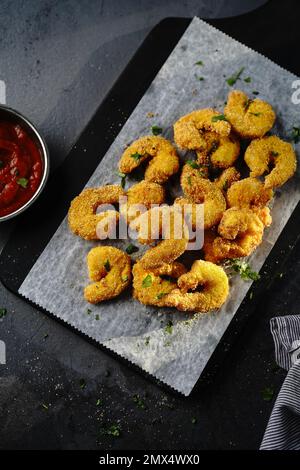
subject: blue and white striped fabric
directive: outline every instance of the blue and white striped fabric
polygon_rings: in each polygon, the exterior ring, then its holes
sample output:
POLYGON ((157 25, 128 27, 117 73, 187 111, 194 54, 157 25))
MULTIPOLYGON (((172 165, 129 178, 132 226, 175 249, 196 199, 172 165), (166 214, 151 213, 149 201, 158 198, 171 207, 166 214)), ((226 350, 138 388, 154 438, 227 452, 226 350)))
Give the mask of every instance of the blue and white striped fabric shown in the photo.
POLYGON ((276 361, 279 366, 287 370, 288 373, 277 398, 266 429, 260 449, 263 450, 300 450, 300 315, 291 315, 287 316, 273 318, 270 323, 271 331, 274 340, 276 361))

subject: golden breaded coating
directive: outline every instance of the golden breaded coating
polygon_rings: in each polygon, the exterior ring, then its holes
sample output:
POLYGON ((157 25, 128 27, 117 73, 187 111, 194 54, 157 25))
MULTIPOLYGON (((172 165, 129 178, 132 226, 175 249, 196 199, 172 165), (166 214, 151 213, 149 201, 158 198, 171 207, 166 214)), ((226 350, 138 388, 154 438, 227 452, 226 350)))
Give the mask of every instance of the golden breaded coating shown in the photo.
POLYGON ((212 232, 205 233, 203 251, 204 249, 205 259, 214 263, 219 263, 227 259, 244 257, 250 255, 257 247, 261 243, 264 230, 264 225, 261 217, 253 211, 246 208, 241 209, 231 208, 224 212, 224 213, 218 228, 219 237, 212 232))
POLYGON ((245 208, 264 207, 272 199, 273 195, 273 189, 265 189, 264 185, 261 181, 256 178, 249 177, 237 182, 233 183, 227 192, 227 202, 229 207, 245 208))
POLYGON ((217 224, 220 220, 224 211, 226 210, 226 201, 221 189, 214 183, 202 177, 198 170, 193 168, 188 164, 183 167, 181 178, 181 185, 186 198, 178 198, 177 197, 176 204, 186 204, 188 199, 188 203, 204 203, 204 227, 209 228, 217 224))
POLYGON ((159 208, 154 208, 142 215, 137 226, 139 233, 139 241, 143 243, 152 243, 154 234, 159 235, 164 239, 154 247, 148 250, 141 259, 140 262, 145 269, 155 269, 164 264, 169 264, 175 261, 178 257, 184 253, 187 247, 189 239, 189 231, 185 221, 181 210, 178 210, 176 206, 164 206, 159 208))
POLYGON ((219 168, 224 169, 232 166, 237 159, 240 153, 240 143, 236 136, 232 133, 228 136, 221 136, 215 132, 206 132, 202 134, 207 144, 205 150, 196 150, 197 158, 197 163, 205 165, 210 165, 214 168, 219 168))
POLYGON ((112 217, 117 221, 119 217, 118 213, 112 210, 107 211, 97 214, 96 211, 99 206, 103 204, 115 204, 119 203, 119 198, 125 194, 122 188, 117 185, 109 185, 100 187, 84 189, 71 203, 68 214, 69 227, 73 233, 85 239, 89 240, 100 239, 96 232, 98 223, 105 220, 108 224, 112 217))
POLYGON ((145 178, 147 181, 159 183, 161 184, 166 182, 172 175, 178 172, 179 168, 179 159, 175 149, 171 142, 164 138, 159 136, 144 136, 134 142, 128 147, 124 151, 119 163, 119 168, 120 172, 127 174, 139 167, 145 160, 149 160, 149 164, 145 172, 145 178))
POLYGON ((164 299, 167 294, 177 287, 176 279, 187 271, 183 264, 176 262, 169 264, 165 264, 156 270, 145 269, 140 261, 133 266, 133 297, 138 300, 143 304, 148 305, 153 305, 163 307, 164 305, 164 299))
POLYGON ((221 267, 209 262, 201 260, 197 260, 193 264, 189 272, 180 276, 178 280, 178 289, 174 289, 171 293, 165 296, 164 302, 166 306, 175 307, 180 311, 199 312, 207 312, 218 309, 223 305, 227 298, 229 293, 229 283, 228 278, 225 272, 221 267), (200 286, 202 291, 196 291, 200 286))
POLYGON ((214 182, 223 192, 227 192, 229 188, 230 188, 232 184, 240 180, 240 176, 241 176, 237 169, 234 167, 230 167, 224 170, 223 170, 221 174, 214 180, 214 182))
POLYGON ((165 200, 165 196, 166 196, 164 187, 157 183, 142 180, 142 181, 132 186, 127 192, 127 203, 122 205, 120 208, 120 212, 124 217, 127 216, 127 221, 130 222, 140 215, 144 210, 149 209, 153 204, 158 205, 162 204, 165 200))
POLYGON ((257 140, 253 140, 246 150, 244 158, 250 170, 250 176, 256 177, 264 174, 270 171, 269 166, 274 166, 270 173, 266 176, 264 185, 266 189, 282 186, 288 179, 292 177, 296 170, 297 160, 295 152, 291 144, 282 140, 276 136, 269 136, 257 140))
POLYGON ((219 119, 220 113, 211 108, 207 108, 194 111, 180 118, 174 125, 174 139, 177 146, 182 149, 191 150, 196 150, 209 151, 209 142, 206 141, 205 136, 205 132, 208 131, 214 132, 223 137, 229 136, 231 129, 230 124, 225 120, 219 119))
POLYGON ((264 136, 273 126, 276 116, 274 111, 270 104, 262 100, 257 98, 253 100, 249 99, 247 95, 243 92, 238 90, 234 90, 229 93, 226 105, 224 109, 224 113, 231 125, 233 129, 240 137, 250 139, 258 138, 264 136))
POLYGON ((90 280, 94 282, 85 287, 84 296, 87 301, 93 304, 99 303, 103 301, 111 299, 119 295, 129 286, 131 279, 131 261, 129 256, 121 250, 111 246, 99 246, 90 250, 87 257, 87 262, 90 280))

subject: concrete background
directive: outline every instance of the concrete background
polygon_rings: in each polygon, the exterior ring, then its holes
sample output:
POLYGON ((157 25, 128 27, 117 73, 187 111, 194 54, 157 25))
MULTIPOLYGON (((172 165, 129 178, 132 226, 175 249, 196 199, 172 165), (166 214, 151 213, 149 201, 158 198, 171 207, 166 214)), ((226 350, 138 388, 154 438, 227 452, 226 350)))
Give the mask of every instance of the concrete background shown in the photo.
MULTIPOLYGON (((268 330, 268 317, 290 307, 298 289, 294 282, 299 263, 294 263, 271 304, 264 306, 269 313, 259 320, 255 331, 242 335, 235 347, 235 353, 229 353, 226 365, 210 387, 195 392, 188 400, 167 393, 14 296, 0 286, 0 307, 6 308, 8 313, 0 322, 0 339, 5 340, 7 348, 7 366, 0 366, 0 448, 112 448, 171 449, 258 448, 273 403, 264 400, 261 391, 266 387, 272 387, 276 395, 285 374, 274 367, 272 342, 268 330), (111 423, 121 426, 121 436, 115 439, 102 433, 111 423), (140 395, 146 404, 144 410, 135 403, 134 395, 140 395)), ((157 22, 168 16, 191 17, 195 15, 209 18, 236 15, 252 9, 265 2, 259 1, 142 0, 106 1, 87 0, 43 1, 5 1, 1 2, 0 23, 0 79, 6 82, 7 104, 21 111, 40 127, 50 147, 53 168, 60 163, 84 126, 146 35, 157 22)), ((0 250, 14 224, 9 223, 0 226, 0 250)))

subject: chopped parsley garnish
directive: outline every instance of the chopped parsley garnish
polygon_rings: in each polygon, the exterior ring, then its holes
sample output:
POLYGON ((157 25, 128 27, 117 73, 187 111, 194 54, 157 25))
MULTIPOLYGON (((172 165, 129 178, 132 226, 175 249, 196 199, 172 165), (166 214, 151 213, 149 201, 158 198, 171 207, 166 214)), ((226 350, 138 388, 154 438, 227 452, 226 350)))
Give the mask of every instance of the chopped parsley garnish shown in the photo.
POLYGON ((28 184, 28 179, 26 178, 20 178, 17 180, 17 184, 24 188, 25 189, 27 188, 28 184))
POLYGON ((199 169, 200 167, 198 163, 194 160, 187 160, 187 162, 186 162, 191 168, 195 169, 199 169))
POLYGON ((137 406, 138 407, 142 409, 146 408, 145 407, 145 404, 143 399, 139 396, 141 395, 136 394, 134 395, 133 396, 133 401, 137 406))
POLYGON ((227 79, 226 81, 229 86, 233 86, 240 77, 244 70, 244 67, 242 67, 239 71, 232 76, 227 79))
POLYGON ((121 187, 124 189, 126 182, 126 174, 122 173, 123 172, 118 172, 118 175, 121 179, 121 187))
POLYGON ((240 275, 243 280, 249 280, 256 281, 260 279, 260 276, 257 272, 253 271, 247 262, 239 259, 234 259, 230 261, 230 265, 233 269, 236 272, 240 274, 240 275))
POLYGON ((156 125, 153 125, 151 128, 152 134, 156 136, 162 133, 162 128, 156 125))
POLYGON ((251 83, 251 77, 246 77, 245 79, 244 77, 244 82, 249 83, 251 83))
POLYGON ((251 92, 253 93, 251 94, 258 95, 259 93, 259 92, 255 90, 251 92))
POLYGON ((292 130, 292 138, 294 142, 294 143, 298 143, 300 139, 300 128, 294 126, 292 130))
POLYGON ((6 316, 7 312, 7 309, 5 308, 0 308, 0 318, 4 318, 2 317, 6 316))
POLYGON ((195 78, 199 81, 203 81, 204 79, 204 77, 203 76, 199 76, 195 74, 195 78))
POLYGON ((263 400, 266 401, 271 401, 274 395, 274 391, 273 388, 269 387, 266 387, 261 391, 263 400))
POLYGON ((162 292, 160 293, 155 297, 159 300, 162 299, 166 294, 167 296, 167 293, 162 292))
POLYGON ((120 435, 120 426, 115 424, 111 425, 107 430, 107 434, 110 435, 114 436, 115 437, 119 437, 120 435))
POLYGON ((148 346, 150 342, 150 337, 149 336, 145 338, 145 345, 148 346))
POLYGON ((82 377, 79 381, 79 385, 81 389, 84 389, 86 386, 86 382, 82 377))
POLYGON ((152 278, 150 274, 149 274, 143 279, 142 284, 142 286, 145 288, 149 288, 152 284, 152 278))
POLYGON ((96 314, 95 316, 95 320, 98 321, 100 318, 99 314, 96 314))
POLYGON ((196 424, 197 422, 197 420, 194 416, 191 420, 192 425, 193 424, 196 424))
POLYGON ((87 309, 87 313, 89 316, 92 312, 92 310, 91 309, 87 309))
POLYGON ((130 155, 131 159, 132 157, 137 163, 142 157, 142 155, 136 152, 136 153, 130 155))
POLYGON ((193 65, 197 65, 200 66, 205 65, 202 63, 204 62, 200 60, 198 61, 193 65))
POLYGON ((165 332, 169 334, 173 334, 172 333, 173 322, 170 320, 165 327, 165 332))
POLYGON ((273 149, 270 153, 270 154, 272 157, 276 157, 279 156, 279 152, 273 151, 273 149))
POLYGON ((103 401, 101 399, 97 399, 96 404, 96 406, 99 406, 103 404, 103 401))
POLYGON ((213 122, 222 121, 227 121, 227 119, 225 115, 223 114, 219 114, 221 115, 216 115, 211 118, 212 123, 213 122))
POLYGON ((261 115, 263 114, 260 112, 255 112, 257 113, 253 112, 248 113, 257 117, 261 115))
POLYGON ((101 429, 100 432, 101 435, 113 436, 114 437, 119 437, 121 433, 121 429, 119 425, 115 424, 113 424, 108 427, 109 428, 103 429, 101 429))
POLYGON ((136 252, 140 249, 134 245, 131 242, 126 248, 125 250, 128 255, 129 253, 129 255, 134 253, 135 252, 136 252))
POLYGON ((42 406, 47 412, 49 410, 49 406, 47 404, 43 403, 42 406))
POLYGON ((104 267, 107 272, 109 272, 111 270, 111 266, 109 260, 107 259, 104 264, 104 267))
POLYGON ((121 277, 122 282, 126 282, 128 280, 128 276, 126 275, 122 276, 121 277))

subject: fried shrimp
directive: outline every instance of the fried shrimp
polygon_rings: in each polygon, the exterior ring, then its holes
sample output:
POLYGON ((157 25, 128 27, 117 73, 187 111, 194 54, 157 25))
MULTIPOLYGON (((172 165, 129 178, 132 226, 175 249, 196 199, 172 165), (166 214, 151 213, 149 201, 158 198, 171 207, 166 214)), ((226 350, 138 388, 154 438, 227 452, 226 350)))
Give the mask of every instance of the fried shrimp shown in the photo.
POLYGON ((139 242, 149 244, 161 237, 163 240, 158 243, 155 247, 149 249, 139 261, 145 269, 155 269, 160 267, 165 264, 169 264, 175 261, 181 255, 185 252, 189 241, 189 231, 184 219, 182 212, 175 206, 164 206, 153 208, 141 215, 137 222, 137 228, 139 235, 139 242))
POLYGON ((125 217, 126 216, 129 223, 141 214, 151 207, 151 205, 158 205, 162 204, 165 200, 165 190, 160 184, 143 180, 142 181, 134 185, 128 190, 126 195, 127 199, 126 203, 121 205, 120 210, 121 214, 125 217))
POLYGON ((209 232, 205 234, 203 250, 204 248, 205 259, 214 263, 219 263, 226 259, 238 258, 247 256, 251 254, 257 246, 261 243, 264 230, 264 225, 263 221, 269 222, 265 214, 260 215, 249 209, 245 208, 241 209, 235 208, 230 208, 224 212, 223 216, 219 225, 218 230, 219 235, 209 232))
POLYGON ((126 148, 119 162, 119 168, 120 172, 127 174, 139 167, 142 162, 149 160, 148 166, 145 172, 145 180, 162 184, 166 182, 172 175, 178 172, 179 168, 179 159, 176 151, 172 144, 165 138, 158 136, 145 136, 133 142, 130 146, 126 148))
POLYGON ((238 90, 234 90, 229 93, 226 105, 224 109, 224 114, 232 126, 233 130, 241 137, 251 139, 262 137, 272 128, 276 117, 271 105, 264 101, 257 98, 253 100, 249 99, 247 95, 243 92, 238 90))
POLYGON ((178 198, 175 203, 180 204, 187 203, 186 198, 191 203, 204 203, 204 227, 209 228, 217 224, 220 220, 224 211, 226 210, 226 202, 221 189, 214 183, 202 177, 198 170, 188 165, 184 165, 181 177, 181 185, 186 199, 178 198))
POLYGON ((206 131, 214 132, 220 136, 224 137, 229 136, 231 129, 230 124, 225 120, 218 119, 220 113, 210 108, 194 111, 180 118, 174 125, 174 139, 177 146, 182 149, 187 150, 194 150, 209 151, 209 142, 206 141, 205 135, 206 131))
POLYGON ((98 246, 90 250, 87 257, 87 262, 90 280, 93 282, 84 288, 84 296, 87 301, 93 304, 96 304, 116 297, 127 288, 131 280, 131 261, 128 255, 122 251, 112 246, 98 246))
POLYGON ((229 207, 245 208, 264 207, 272 199, 273 195, 273 189, 265 189, 264 185, 261 181, 256 178, 249 177, 233 183, 227 192, 227 202, 229 207))
POLYGON ((97 209, 100 205, 111 204, 115 204, 119 203, 119 198, 125 194, 121 187, 116 185, 108 185, 95 188, 90 188, 84 189, 72 202, 68 214, 69 227, 73 233, 87 240, 99 239, 99 234, 97 234, 97 226, 100 222, 102 226, 110 223, 111 219, 118 221, 119 213, 115 211, 111 210, 96 214, 97 209))
POLYGON ((291 144, 282 140, 276 136, 269 136, 257 140, 253 140, 246 150, 244 158, 246 163, 250 169, 250 176, 257 177, 269 172, 269 166, 274 166, 270 173, 266 176, 264 185, 266 189, 282 186, 288 179, 292 177, 296 170, 297 160, 295 152, 291 144))
POLYGON ((177 288, 177 281, 178 277, 185 273, 186 269, 183 264, 176 262, 169 264, 165 264, 158 269, 154 270, 145 269, 140 261, 133 266, 133 297, 138 300, 143 304, 148 305, 153 305, 161 307, 165 306, 164 301, 165 296, 170 293, 173 289, 177 288))
POLYGON ((214 180, 215 183, 219 188, 225 192, 232 186, 232 184, 240 180, 240 174, 236 168, 234 167, 230 167, 224 170, 223 170, 221 174, 214 180))
POLYGON ((202 135, 206 142, 206 150, 196 150, 197 158, 198 163, 204 165, 210 165, 214 168, 224 169, 232 166, 237 159, 239 155, 240 151, 240 144, 238 139, 232 133, 228 136, 221 136, 214 132, 207 132, 202 135))
POLYGON ((201 260, 197 260, 193 264, 189 272, 180 276, 177 282, 179 286, 164 297, 164 305, 171 307, 176 307, 179 311, 200 312, 206 312, 218 309, 223 305, 227 298, 229 293, 229 283, 228 278, 225 272, 221 267, 209 262, 201 260))

